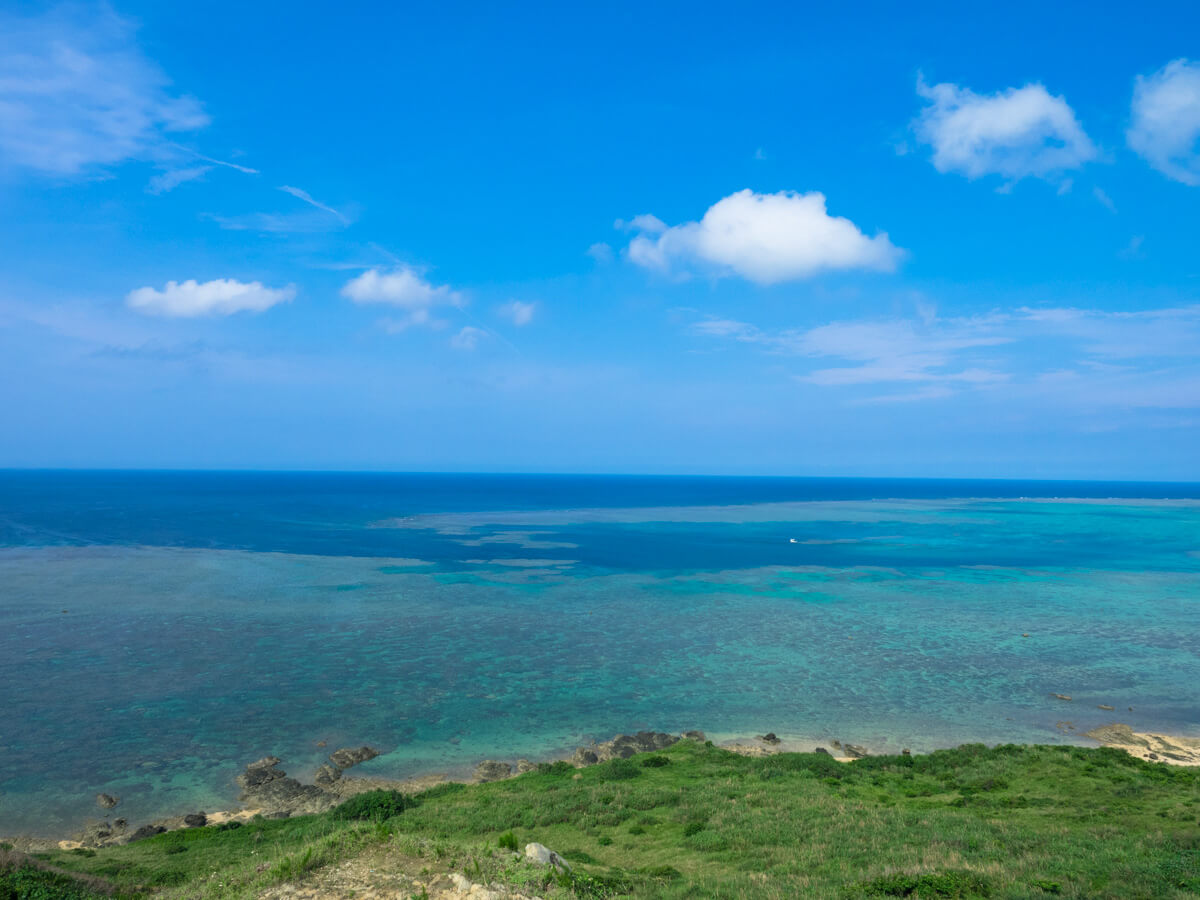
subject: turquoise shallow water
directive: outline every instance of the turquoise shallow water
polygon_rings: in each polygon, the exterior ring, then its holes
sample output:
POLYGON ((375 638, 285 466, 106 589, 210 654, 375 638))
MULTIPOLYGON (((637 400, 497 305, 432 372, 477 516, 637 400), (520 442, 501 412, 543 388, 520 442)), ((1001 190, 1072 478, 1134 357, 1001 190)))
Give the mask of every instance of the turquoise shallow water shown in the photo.
POLYGON ((335 490, 323 481, 262 488, 261 482, 146 482, 80 481, 46 474, 0 481, 0 709, 0 833, 60 833, 97 814, 92 797, 101 790, 123 797, 117 812, 135 821, 169 813, 231 806, 234 776, 248 760, 274 752, 295 775, 311 772, 336 745, 370 743, 385 752, 361 771, 391 775, 464 770, 482 758, 545 757, 589 739, 642 728, 748 734, 769 730, 821 744, 835 737, 881 750, 922 750, 969 741, 1077 741, 1089 727, 1117 719, 1141 728, 1200 735, 1200 503, 1185 486, 1160 493, 1155 500, 962 499, 996 485, 942 483, 943 497, 897 497, 895 484, 845 486, 765 485, 595 482, 549 490, 452 480, 417 491, 407 482, 335 490))

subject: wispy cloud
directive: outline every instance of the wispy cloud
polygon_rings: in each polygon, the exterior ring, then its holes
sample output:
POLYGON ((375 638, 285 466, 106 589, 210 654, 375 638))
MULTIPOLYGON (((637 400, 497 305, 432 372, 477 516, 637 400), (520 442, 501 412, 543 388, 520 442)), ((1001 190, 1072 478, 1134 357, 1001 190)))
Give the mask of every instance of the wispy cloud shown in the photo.
POLYGON ((135 46, 133 27, 107 8, 63 7, 27 19, 8 13, 0 15, 0 157, 14 166, 52 176, 95 174, 128 160, 158 160, 171 154, 169 135, 203 128, 210 120, 197 99, 172 90, 167 76, 135 46))
MULTIPOLYGON (((751 344, 770 354, 807 358, 817 364, 794 375, 797 381, 827 388, 892 387, 900 390, 866 399, 875 402, 904 402, 939 399, 963 391, 1006 385, 1066 381, 1138 384, 1143 406, 1177 402, 1183 394, 1176 386, 1200 378, 1196 361, 1200 345, 1200 307, 1195 306, 1124 312, 1054 307, 1024 308, 975 317, 939 318, 933 316, 834 322, 807 329, 765 330, 746 322, 712 316, 689 325, 691 335, 751 344), (1163 395, 1152 393, 1152 373, 1162 375, 1163 395), (903 387, 915 383, 927 386, 915 391, 903 387), (837 359, 839 365, 820 364, 837 359)), ((1188 405, 1200 408, 1199 393, 1188 405)))
POLYGON ((489 332, 481 328, 470 326, 465 326, 450 339, 450 344, 453 348, 466 351, 474 351, 478 346, 480 341, 490 336, 489 332))
POLYGON ((932 163, 941 172, 956 172, 972 179, 994 174, 1012 181, 1033 177, 1054 180, 1096 158, 1099 154, 1063 97, 1052 95, 1039 83, 981 95, 952 83, 930 85, 919 77, 916 92, 928 103, 912 126, 920 140, 933 149, 932 163))
POLYGON ((522 327, 532 322, 537 304, 530 302, 513 301, 499 306, 497 311, 501 316, 510 320, 516 327, 522 327))
POLYGON ((716 202, 699 221, 669 227, 654 215, 642 214, 627 222, 618 219, 616 227, 639 232, 627 249, 629 259, 638 265, 666 273, 686 273, 693 270, 716 276, 736 275, 756 283, 767 285, 811 277, 824 271, 859 269, 893 271, 904 254, 883 232, 870 238, 848 219, 827 214, 825 196, 818 192, 803 194, 785 191, 766 195, 743 189, 716 202))
POLYGON ((182 184, 199 178, 214 168, 206 165, 184 168, 170 169, 159 174, 151 177, 147 186, 147 191, 152 194, 159 194, 168 192, 182 184))
POLYGON ((351 224, 351 220, 345 215, 339 211, 314 199, 307 191, 296 187, 284 185, 278 189, 309 204, 317 209, 325 212, 337 218, 343 225, 347 225, 351 224))

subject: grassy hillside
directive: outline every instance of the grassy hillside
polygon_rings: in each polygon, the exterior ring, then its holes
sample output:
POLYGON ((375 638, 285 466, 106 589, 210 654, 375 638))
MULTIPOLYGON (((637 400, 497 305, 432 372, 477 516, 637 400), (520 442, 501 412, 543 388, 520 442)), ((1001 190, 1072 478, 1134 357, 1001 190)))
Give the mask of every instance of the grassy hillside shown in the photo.
MULTIPOLYGON (((460 870, 476 881, 500 880, 546 897, 996 897, 1179 898, 1200 896, 1200 771, 1144 762, 1112 749, 972 745, 922 756, 870 757, 846 764, 817 753, 748 758, 686 740, 665 751, 576 770, 563 763, 500 782, 470 786, 445 785, 408 800, 373 807, 370 798, 322 815, 178 831, 117 848, 42 854, 37 865, 99 877, 124 896, 243 897, 357 854, 371 854, 372 870, 428 874, 460 870), (574 864, 574 877, 556 880, 503 848, 536 840, 558 851, 574 864)), ((5 888, 19 878, 29 885, 52 877, 9 865, 0 898, 36 895, 5 888)), ((95 896, 93 889, 80 885, 77 897, 95 896)))

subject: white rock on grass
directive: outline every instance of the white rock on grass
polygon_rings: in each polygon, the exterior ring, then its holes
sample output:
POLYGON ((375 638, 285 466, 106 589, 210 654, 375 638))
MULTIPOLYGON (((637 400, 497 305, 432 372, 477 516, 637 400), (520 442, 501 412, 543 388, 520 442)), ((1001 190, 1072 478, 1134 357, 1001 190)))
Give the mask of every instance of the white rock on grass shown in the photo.
POLYGON ((552 866, 560 871, 570 871, 570 866, 559 854, 539 843, 530 843, 525 846, 525 859, 540 865, 552 866))

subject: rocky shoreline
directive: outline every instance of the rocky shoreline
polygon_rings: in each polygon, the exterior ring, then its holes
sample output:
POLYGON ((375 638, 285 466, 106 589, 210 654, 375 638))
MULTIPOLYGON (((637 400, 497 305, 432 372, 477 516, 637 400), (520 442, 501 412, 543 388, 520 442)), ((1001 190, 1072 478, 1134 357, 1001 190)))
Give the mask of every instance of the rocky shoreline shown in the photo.
MULTIPOLYGON (((283 760, 272 755, 249 763, 235 781, 241 789, 236 810, 207 813, 202 811, 164 818, 136 827, 121 817, 90 822, 79 832, 64 840, 21 837, 4 839, 13 848, 27 853, 51 849, 96 848, 140 840, 166 831, 212 825, 235 828, 254 817, 279 818, 325 812, 361 792, 383 789, 415 793, 452 780, 444 774, 432 774, 405 780, 346 775, 346 770, 380 755, 376 749, 366 746, 335 750, 307 785, 279 768, 283 760)), ((1116 723, 1091 730, 1085 736, 1105 746, 1116 747, 1146 761, 1188 766, 1200 765, 1200 739, 1181 738, 1149 733, 1136 733, 1127 725, 1116 723)), ((680 740, 707 741, 705 733, 695 730, 674 734, 648 731, 615 735, 611 740, 578 747, 570 757, 556 761, 580 768, 667 748, 680 740)), ((720 747, 741 755, 761 757, 798 749, 769 733, 722 742, 720 747)), ((514 777, 536 768, 538 764, 522 758, 513 763, 488 759, 477 764, 470 782, 479 783, 514 777)), ((870 755, 867 747, 832 739, 831 750, 818 746, 813 749, 846 763, 870 755)), ((98 793, 96 803, 105 810, 117 807, 120 798, 98 793)))

